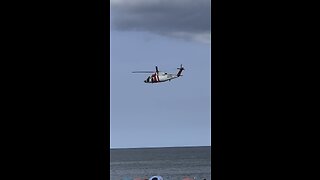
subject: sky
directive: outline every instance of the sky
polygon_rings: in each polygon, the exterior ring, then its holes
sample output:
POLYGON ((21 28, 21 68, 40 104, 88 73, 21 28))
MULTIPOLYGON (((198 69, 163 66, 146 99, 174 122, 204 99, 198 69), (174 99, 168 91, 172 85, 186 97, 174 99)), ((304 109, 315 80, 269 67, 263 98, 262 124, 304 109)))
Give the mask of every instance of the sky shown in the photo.
POLYGON ((110 0, 110 6, 110 137, 110 148, 166 147, 197 146, 211 146, 211 0, 110 0), (184 67, 183 76, 168 82, 151 84, 143 82, 150 74, 133 74, 132 71, 154 71, 156 66, 162 71, 176 73, 181 63, 184 67))

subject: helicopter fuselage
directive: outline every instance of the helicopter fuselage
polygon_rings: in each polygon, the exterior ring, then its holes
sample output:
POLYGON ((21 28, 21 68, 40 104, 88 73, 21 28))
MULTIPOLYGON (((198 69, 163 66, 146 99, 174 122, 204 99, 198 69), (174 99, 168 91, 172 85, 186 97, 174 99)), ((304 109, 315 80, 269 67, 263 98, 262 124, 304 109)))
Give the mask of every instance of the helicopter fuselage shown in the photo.
POLYGON ((179 77, 183 75, 181 74, 184 69, 181 63, 180 67, 176 68, 178 69, 178 72, 175 74, 164 72, 159 71, 157 65, 156 68, 155 66, 156 70, 155 72, 149 71, 134 71, 131 73, 153 73, 152 75, 148 76, 149 77, 145 80, 143 81, 146 83, 157 83, 169 81, 171 80, 179 77))
POLYGON ((162 82, 169 81, 172 79, 174 79, 178 77, 178 76, 174 74, 162 73, 155 73, 153 74, 147 78, 144 82, 147 83, 158 83, 162 82))

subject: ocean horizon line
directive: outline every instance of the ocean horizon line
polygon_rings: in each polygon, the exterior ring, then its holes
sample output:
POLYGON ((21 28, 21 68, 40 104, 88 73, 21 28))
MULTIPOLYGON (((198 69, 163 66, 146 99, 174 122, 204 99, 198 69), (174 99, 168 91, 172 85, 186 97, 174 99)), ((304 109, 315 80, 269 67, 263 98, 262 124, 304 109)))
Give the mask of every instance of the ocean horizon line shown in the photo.
POLYGON ((211 145, 205 145, 195 146, 191 145, 189 146, 155 146, 139 147, 116 147, 110 148, 110 150, 125 149, 153 149, 168 148, 192 148, 207 147, 211 147, 211 145))

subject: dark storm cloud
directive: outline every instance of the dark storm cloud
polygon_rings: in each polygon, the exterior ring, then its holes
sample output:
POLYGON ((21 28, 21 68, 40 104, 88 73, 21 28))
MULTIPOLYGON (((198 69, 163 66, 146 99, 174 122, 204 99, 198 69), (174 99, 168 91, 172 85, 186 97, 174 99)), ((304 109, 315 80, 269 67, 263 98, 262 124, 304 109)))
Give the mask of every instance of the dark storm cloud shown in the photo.
POLYGON ((204 42, 210 42, 211 34, 211 0, 111 0, 112 28, 119 30, 131 30, 146 31, 166 35, 197 40, 204 42))

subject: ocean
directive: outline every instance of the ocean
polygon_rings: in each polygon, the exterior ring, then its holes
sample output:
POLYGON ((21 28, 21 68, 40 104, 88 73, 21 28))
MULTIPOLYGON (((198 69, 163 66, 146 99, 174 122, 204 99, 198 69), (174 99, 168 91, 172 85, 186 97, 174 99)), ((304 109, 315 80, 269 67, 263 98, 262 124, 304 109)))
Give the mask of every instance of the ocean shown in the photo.
POLYGON ((211 146, 204 146, 200 147, 176 147, 154 148, 140 148, 118 149, 110 149, 110 180, 129 180, 150 178, 152 176, 158 175, 162 176, 164 180, 181 180, 186 177, 198 180, 211 180, 211 146))

